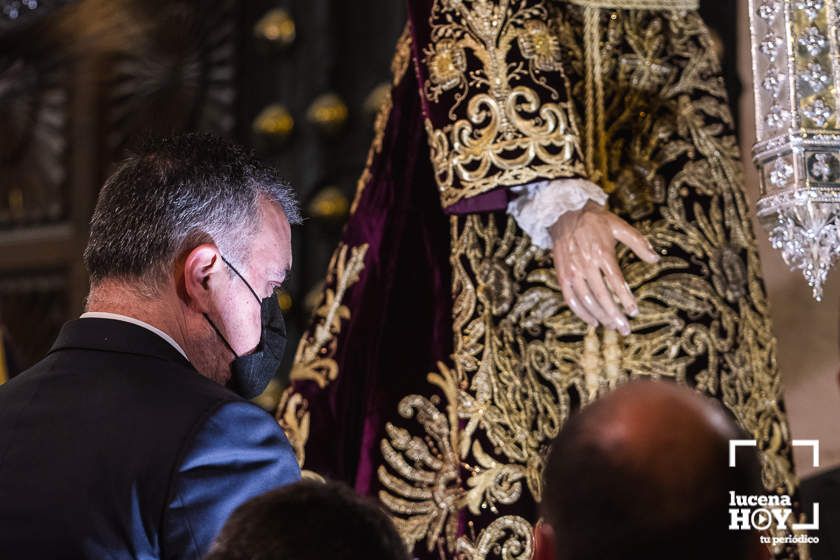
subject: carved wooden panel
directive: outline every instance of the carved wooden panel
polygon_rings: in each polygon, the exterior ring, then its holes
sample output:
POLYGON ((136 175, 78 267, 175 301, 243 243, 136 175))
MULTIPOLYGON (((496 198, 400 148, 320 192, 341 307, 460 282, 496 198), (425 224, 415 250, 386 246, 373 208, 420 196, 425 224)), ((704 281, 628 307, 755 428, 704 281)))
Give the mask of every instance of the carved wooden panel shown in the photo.
POLYGON ((22 368, 28 367, 43 357, 49 349, 63 323, 67 320, 69 304, 68 275, 64 269, 53 271, 44 271, 9 273, 0 274, 0 318, 10 334, 11 350, 14 354, 15 362, 22 368))

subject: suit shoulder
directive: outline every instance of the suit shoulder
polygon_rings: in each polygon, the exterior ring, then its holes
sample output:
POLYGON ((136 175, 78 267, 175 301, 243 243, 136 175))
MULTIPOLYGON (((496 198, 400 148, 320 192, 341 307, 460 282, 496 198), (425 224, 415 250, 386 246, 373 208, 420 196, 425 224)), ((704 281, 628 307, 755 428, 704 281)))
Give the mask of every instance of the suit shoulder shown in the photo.
POLYGON ((170 426, 169 430, 180 431, 193 429, 223 404, 235 402, 247 402, 238 395, 199 373, 187 363, 150 355, 82 349, 68 349, 53 353, 14 380, 15 392, 36 392, 45 404, 62 405, 70 415, 85 415, 83 402, 94 394, 101 400, 101 407, 113 409, 118 418, 124 418, 128 421, 142 416, 157 427, 170 426), (79 397, 68 400, 67 395, 79 397))
POLYGON ((186 453, 180 461, 170 491, 164 524, 169 550, 180 557, 193 555, 191 551, 203 554, 232 512, 244 502, 283 485, 300 480, 300 471, 293 451, 278 424, 269 414, 250 402, 229 402, 218 407, 204 422, 188 443, 186 453))
POLYGON ((235 464, 241 467, 248 464, 261 465, 260 469, 272 464, 268 471, 277 471, 277 475, 283 478, 300 476, 295 453, 283 430, 270 414, 251 402, 245 401, 235 401, 220 404, 197 425, 189 441, 184 448, 185 453, 179 462, 179 469, 182 474, 186 471, 202 470, 211 466, 218 468, 230 464, 235 464))
POLYGON ((285 434, 273 416, 255 404, 245 400, 236 400, 221 403, 209 414, 198 431, 196 439, 202 440, 209 445, 228 445, 232 443, 245 446, 266 445, 278 449, 288 446, 285 434))

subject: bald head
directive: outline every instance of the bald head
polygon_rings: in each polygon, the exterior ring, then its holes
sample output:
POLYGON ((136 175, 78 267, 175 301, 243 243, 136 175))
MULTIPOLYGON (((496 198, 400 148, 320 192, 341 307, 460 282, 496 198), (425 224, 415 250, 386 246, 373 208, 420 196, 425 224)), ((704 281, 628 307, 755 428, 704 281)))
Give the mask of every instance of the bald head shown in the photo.
POLYGON ((739 461, 736 470, 728 467, 728 440, 743 437, 737 427, 718 403, 674 383, 648 381, 627 384, 582 410, 569 420, 555 443, 545 471, 546 487, 543 498, 544 515, 557 534, 558 560, 573 560, 623 558, 744 558, 747 542, 739 543, 743 535, 728 531, 728 491, 758 491, 758 463, 754 454, 739 461))
POLYGON ((716 401, 702 397, 690 389, 672 383, 638 382, 625 385, 594 404, 581 415, 580 437, 588 439, 588 445, 600 448, 602 455, 658 482, 651 490, 659 493, 659 514, 678 515, 686 509, 684 504, 688 500, 701 499, 708 491, 701 482, 711 482, 711 478, 728 467, 728 440, 739 438, 739 431, 716 401), (701 495, 690 495, 695 490, 701 495))

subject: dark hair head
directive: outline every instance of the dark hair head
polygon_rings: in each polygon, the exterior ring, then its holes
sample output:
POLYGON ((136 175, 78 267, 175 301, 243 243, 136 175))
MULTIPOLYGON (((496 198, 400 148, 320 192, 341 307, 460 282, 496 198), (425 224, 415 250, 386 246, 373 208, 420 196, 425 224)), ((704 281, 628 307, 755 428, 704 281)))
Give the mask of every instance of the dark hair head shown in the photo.
POLYGON ((245 238, 258 228, 260 218, 259 203, 262 198, 279 205, 290 224, 300 223, 301 218, 294 192, 290 186, 278 178, 273 169, 261 163, 248 151, 210 134, 189 133, 173 137, 147 141, 120 164, 101 190, 91 222, 90 235, 84 254, 84 261, 93 285, 105 279, 128 279, 144 281, 153 286, 162 280, 175 258, 201 243, 213 242, 235 258, 246 258, 245 238))
MULTIPOLYGON (((755 449, 740 448, 735 469, 728 466, 728 438, 744 438, 741 431, 719 405, 695 394, 691 397, 718 418, 707 434, 678 433, 686 425, 679 421, 697 412, 686 407, 675 416, 676 423, 658 425, 665 445, 642 443, 608 437, 600 429, 607 422, 616 423, 615 402, 606 397, 575 414, 569 419, 553 445, 544 472, 544 489, 541 506, 543 515, 556 534, 557 560, 597 560, 617 558, 655 560, 699 560, 709 558, 724 560, 741 560, 747 556, 752 536, 748 531, 729 531, 729 491, 744 494, 761 494, 760 467, 755 449)), ((621 418, 622 426, 629 426, 635 419, 621 418)), ((635 399, 641 392, 625 395, 635 399)))
POLYGON ((305 480, 262 495, 247 502, 234 511, 217 538, 206 560, 352 560, 366 558, 381 560, 408 560, 407 549, 389 518, 374 504, 358 496, 347 485, 331 482, 324 483, 305 480))

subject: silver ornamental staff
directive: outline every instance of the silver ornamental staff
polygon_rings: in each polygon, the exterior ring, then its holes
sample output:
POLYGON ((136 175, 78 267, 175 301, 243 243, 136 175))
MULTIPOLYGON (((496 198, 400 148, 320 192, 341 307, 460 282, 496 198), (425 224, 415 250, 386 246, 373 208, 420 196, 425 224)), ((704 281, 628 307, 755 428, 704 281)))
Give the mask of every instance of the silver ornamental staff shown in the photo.
POLYGON ((840 0, 750 0, 750 20, 756 112, 757 142, 753 151, 754 161, 759 169, 761 194, 757 207, 758 218, 768 231, 773 248, 780 249, 787 265, 803 273, 817 300, 821 300, 823 285, 830 270, 840 256, 840 120, 838 116, 840 101, 840 0))

